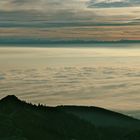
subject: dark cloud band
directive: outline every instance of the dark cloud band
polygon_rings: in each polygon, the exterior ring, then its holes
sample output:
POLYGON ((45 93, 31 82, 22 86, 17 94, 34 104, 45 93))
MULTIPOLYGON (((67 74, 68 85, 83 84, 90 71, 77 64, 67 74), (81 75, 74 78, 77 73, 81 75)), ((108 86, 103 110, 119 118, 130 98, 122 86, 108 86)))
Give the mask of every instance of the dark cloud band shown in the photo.
POLYGON ((115 8, 122 7, 135 7, 140 6, 140 1, 138 0, 109 0, 111 1, 107 0, 102 1, 96 0, 89 0, 91 1, 87 2, 89 8, 113 8, 117 7, 115 8))

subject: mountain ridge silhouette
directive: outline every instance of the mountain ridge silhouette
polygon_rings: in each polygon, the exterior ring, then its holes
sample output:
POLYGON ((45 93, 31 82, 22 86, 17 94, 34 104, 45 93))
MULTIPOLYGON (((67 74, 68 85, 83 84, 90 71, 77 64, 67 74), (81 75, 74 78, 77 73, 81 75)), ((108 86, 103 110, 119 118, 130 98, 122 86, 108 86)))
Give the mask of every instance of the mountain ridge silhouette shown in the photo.
POLYGON ((21 100, 14 95, 9 95, 0 100, 0 140, 45 140, 43 139, 52 140, 94 140, 131 140, 130 138, 134 138, 132 140, 139 140, 140 125, 140 121, 129 116, 124 115, 120 113, 115 112, 105 109, 97 107, 75 106, 62 106, 52 107, 41 105, 42 104, 37 105, 31 104, 21 100))

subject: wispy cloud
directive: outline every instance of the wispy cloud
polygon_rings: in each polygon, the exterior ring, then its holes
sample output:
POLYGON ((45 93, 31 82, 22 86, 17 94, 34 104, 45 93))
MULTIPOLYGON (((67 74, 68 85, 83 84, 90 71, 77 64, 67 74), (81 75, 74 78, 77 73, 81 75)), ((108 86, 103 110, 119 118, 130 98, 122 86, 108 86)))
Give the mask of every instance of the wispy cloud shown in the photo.
POLYGON ((47 11, 52 9, 52 11, 54 11, 60 9, 76 9, 74 8, 79 9, 85 7, 85 2, 88 0, 39 0, 41 1, 35 0, 19 0, 21 1, 17 0, 7 0, 3 1, 4 0, 0 1, 1 7, 0 5, 0 9, 7 10, 29 10, 33 9, 36 10, 47 11))
POLYGON ((2 20, 6 20, 13 19, 17 20, 18 19, 30 19, 32 20, 37 19, 51 21, 77 21, 82 20, 80 21, 85 21, 89 20, 96 21, 103 19, 103 17, 107 17, 111 16, 108 14, 111 14, 116 13, 112 16, 122 16, 128 16, 131 14, 134 18, 138 18, 138 17, 140 10, 137 9, 138 13, 134 13, 135 10, 129 7, 137 7, 140 5, 140 2, 137 0, 39 0, 41 1, 35 0, 1 0, 0 3, 0 9, 1 13, 0 16, 2 20), (114 11, 116 7, 117 8, 124 8, 125 9, 121 9, 121 13, 119 12, 120 10, 114 11), (110 9, 109 11, 106 9, 110 9))
POLYGON ((120 7, 136 7, 140 6, 140 1, 138 0, 90 0, 88 3, 88 7, 93 8, 93 7, 100 8, 105 8, 120 7))
POLYGON ((7 0, 3 1, 0 1, 0 7, 1 15, 0 17, 4 19, 23 19, 25 16, 25 19, 29 17, 30 17, 31 21, 33 19, 40 19, 50 21, 55 21, 78 20, 84 20, 91 19, 91 16, 94 16, 94 12, 91 12, 87 10, 86 3, 87 0, 39 0, 41 1, 35 0, 20 0, 22 1, 16 0, 7 0))
POLYGON ((4 37, 9 35, 14 36, 18 36, 21 30, 21 35, 26 36, 31 35, 36 36, 35 32, 37 31, 41 37, 43 36, 49 38, 51 35, 51 38, 56 38, 59 36, 62 38, 68 37, 72 38, 85 37, 85 39, 97 39, 102 38, 102 34, 106 31, 111 38, 120 39, 128 39, 132 38, 139 39, 139 35, 137 30, 139 30, 140 8, 139 6, 140 4, 139 0, 38 0, 0 0, 0 27, 0 31, 4 30, 0 37, 4 37), (27 34, 22 34, 23 33, 21 28, 26 28, 27 34), (130 26, 124 28, 124 24, 126 26, 130 25, 130 23, 134 24, 133 28, 130 26), (14 33, 7 28, 18 28, 14 29, 14 33), (119 33, 118 29, 123 29, 123 31, 119 33), (99 29, 96 25, 103 26, 99 29), (32 27, 32 32, 28 29, 32 27), (80 33, 82 29, 82 34, 80 33))

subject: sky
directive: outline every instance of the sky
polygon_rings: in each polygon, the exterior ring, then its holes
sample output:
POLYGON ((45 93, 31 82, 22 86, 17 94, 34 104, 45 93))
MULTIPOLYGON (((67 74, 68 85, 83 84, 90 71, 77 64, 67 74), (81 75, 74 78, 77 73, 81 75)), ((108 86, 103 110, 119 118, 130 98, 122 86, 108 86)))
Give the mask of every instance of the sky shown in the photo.
POLYGON ((104 41, 109 40, 140 40, 140 0, 0 0, 0 40, 6 39, 21 38, 41 39, 54 40, 99 40, 104 41))
MULTIPOLYGON (((26 50, 14 48, 14 49, 0 47, 0 64, 2 67, 0 70, 0 89, 1 93, 0 97, 10 94, 15 94, 15 93, 24 99, 33 99, 30 101, 46 103, 52 105, 70 103, 75 104, 79 104, 90 105, 104 106, 106 108, 126 110, 127 108, 129 112, 136 111, 140 119, 139 106, 139 93, 140 89, 139 85, 140 77, 140 53, 139 44, 137 49, 132 45, 127 51, 125 46, 129 46, 122 44, 111 51, 98 49, 92 50, 91 48, 86 50, 79 49, 75 50, 77 48, 71 49, 53 50, 38 48, 37 50, 31 49, 26 50), (58 69, 51 69, 54 65, 58 65, 58 69), (105 96, 106 100, 102 100, 105 96)), ((140 0, 0 0, 0 44, 14 41, 16 42, 20 41, 31 40, 33 43, 39 40, 56 41, 60 40, 62 41, 81 40, 87 41, 91 40, 104 41, 135 40, 140 40, 140 0)))

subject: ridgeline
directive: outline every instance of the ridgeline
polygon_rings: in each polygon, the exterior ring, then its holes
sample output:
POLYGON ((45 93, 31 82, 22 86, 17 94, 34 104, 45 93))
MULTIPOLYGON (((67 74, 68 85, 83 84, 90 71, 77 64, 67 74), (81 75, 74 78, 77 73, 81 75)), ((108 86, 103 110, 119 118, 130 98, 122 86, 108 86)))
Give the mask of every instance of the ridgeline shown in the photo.
POLYGON ((34 105, 30 103, 27 103, 18 99, 15 95, 10 95, 0 100, 0 140, 140 140, 140 121, 131 117, 115 112, 107 110, 102 108, 94 107, 72 106, 65 106, 49 107, 41 105, 34 105))

